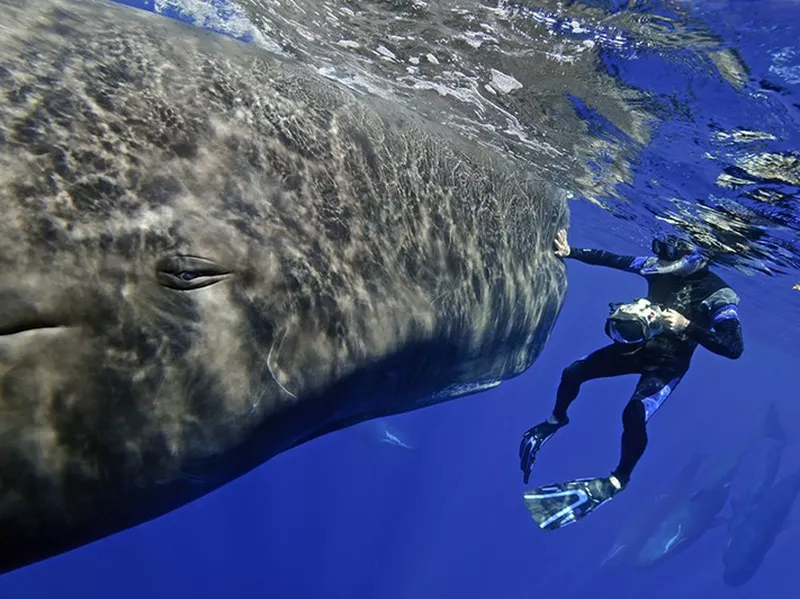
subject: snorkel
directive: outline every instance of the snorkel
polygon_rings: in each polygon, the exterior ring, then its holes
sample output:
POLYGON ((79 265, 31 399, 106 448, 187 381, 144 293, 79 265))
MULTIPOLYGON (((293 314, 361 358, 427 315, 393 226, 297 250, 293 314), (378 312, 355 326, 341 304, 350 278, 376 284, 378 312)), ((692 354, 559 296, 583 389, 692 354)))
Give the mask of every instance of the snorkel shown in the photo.
POLYGON ((655 261, 648 260, 640 271, 641 275, 671 275, 683 277, 696 273, 706 267, 708 262, 699 249, 685 240, 670 235, 663 238, 655 238, 652 243, 652 251, 659 258, 655 261))

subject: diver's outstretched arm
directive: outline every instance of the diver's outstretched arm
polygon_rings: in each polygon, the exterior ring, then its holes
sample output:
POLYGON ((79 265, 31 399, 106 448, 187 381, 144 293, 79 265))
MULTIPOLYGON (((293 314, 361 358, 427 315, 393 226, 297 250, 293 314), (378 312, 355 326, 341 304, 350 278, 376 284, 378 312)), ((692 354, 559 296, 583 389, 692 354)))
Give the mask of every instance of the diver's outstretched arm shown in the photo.
POLYGON ((649 257, 642 257, 619 255, 604 250, 577 248, 572 247, 567 257, 589 264, 603 266, 627 272, 639 274, 649 257))
POLYGON ((584 263, 608 267, 627 272, 639 273, 643 266, 650 263, 652 259, 645 257, 625 256, 612 253, 604 250, 576 248, 571 247, 568 242, 566 229, 560 229, 554 241, 554 251, 557 256, 563 258, 571 257, 584 263))

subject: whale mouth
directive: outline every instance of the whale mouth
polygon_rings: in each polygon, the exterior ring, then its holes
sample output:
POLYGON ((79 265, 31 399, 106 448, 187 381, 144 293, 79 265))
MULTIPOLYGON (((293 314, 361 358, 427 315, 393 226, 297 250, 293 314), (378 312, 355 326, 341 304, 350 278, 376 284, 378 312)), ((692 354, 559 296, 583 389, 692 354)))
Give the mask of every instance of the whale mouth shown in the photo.
POLYGON ((36 304, 20 294, 11 291, 3 290, 0 294, 0 338, 36 331, 66 327, 63 316, 60 318, 50 310, 41 310, 36 304))
POLYGON ((26 333, 45 331, 50 331, 67 328, 66 325, 59 323, 47 321, 39 321, 41 322, 29 323, 20 323, 12 325, 0 327, 0 338, 9 337, 26 333))

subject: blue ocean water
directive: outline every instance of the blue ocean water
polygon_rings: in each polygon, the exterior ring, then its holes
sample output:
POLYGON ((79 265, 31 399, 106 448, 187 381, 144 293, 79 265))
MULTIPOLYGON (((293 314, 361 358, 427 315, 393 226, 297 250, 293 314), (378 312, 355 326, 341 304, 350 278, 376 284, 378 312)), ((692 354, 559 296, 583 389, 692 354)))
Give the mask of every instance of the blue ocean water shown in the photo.
MULTIPOLYGON (((75 551, 0 577, 0 597, 175 597, 378 598, 382 599, 576 597, 594 593, 622 598, 762 597, 793 592, 800 535, 796 514, 774 543, 754 579, 741 589, 730 588, 722 582, 722 554, 726 540, 724 524, 712 528, 687 550, 649 569, 601 566, 623 528, 671 487, 680 469, 699 454, 713 459, 739 451, 760 433, 767 408, 774 401, 790 442, 778 478, 800 469, 796 445, 800 422, 797 386, 800 309, 797 200, 798 166, 756 178, 738 189, 765 189, 780 195, 755 216, 745 199, 717 186, 720 165, 706 155, 721 151, 697 131, 758 131, 774 137, 747 151, 793 156, 800 146, 800 48, 797 44, 800 3, 739 1, 697 3, 692 14, 747 66, 746 90, 636 46, 602 56, 604 67, 627 85, 674 101, 632 163, 632 176, 615 187, 623 199, 607 210, 577 196, 572 203, 571 243, 577 247, 598 247, 624 254, 646 253, 652 231, 672 226, 741 244, 746 261, 731 261, 717 271, 743 296, 740 312, 745 334, 745 355, 735 363, 698 348, 689 374, 649 425, 650 444, 627 491, 580 524, 555 532, 538 531, 523 505, 517 449, 522 432, 549 414, 563 367, 608 342, 602 330, 608 302, 629 300, 644 293, 644 281, 636 276, 568 261, 569 295, 546 349, 527 373, 491 391, 325 436, 281 455, 233 483, 169 515, 75 551), (382 423, 413 449, 386 444, 382 423)), ((572 423, 544 448, 531 480, 535 484, 608 473, 618 460, 621 412, 636 380, 633 376, 587 383, 570 412, 572 423)), ((199 4, 149 3, 137 6, 231 35, 225 24, 241 14, 226 4, 210 4, 219 19, 196 19, 199 4)), ((624 140, 626 136, 579 98, 572 104, 596 136, 624 140)), ((593 2, 611 14, 624 3, 593 2)), ((247 43, 255 40, 247 27, 234 30, 247 43)), ((737 483, 747 485, 746 470, 737 483)))

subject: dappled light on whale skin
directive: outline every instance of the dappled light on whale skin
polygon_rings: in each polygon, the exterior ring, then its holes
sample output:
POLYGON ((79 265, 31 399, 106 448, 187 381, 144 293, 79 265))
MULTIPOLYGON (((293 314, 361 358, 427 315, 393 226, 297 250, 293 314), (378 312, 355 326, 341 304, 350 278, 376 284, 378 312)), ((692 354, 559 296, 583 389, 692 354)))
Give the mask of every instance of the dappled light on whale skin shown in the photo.
POLYGON ((544 349, 566 292, 565 268, 550 250, 556 231, 570 222, 564 191, 422 119, 397 103, 359 95, 292 60, 147 13, 101 0, 2 2, 8 24, 0 45, 4 63, 0 109, 0 211, 0 406, 4 415, 0 427, 0 570, 7 571, 68 551, 169 512, 239 477, 283 451, 359 422, 406 412, 474 393, 525 372, 544 349))

